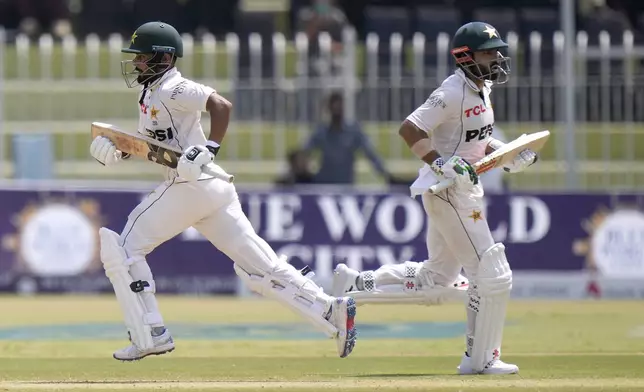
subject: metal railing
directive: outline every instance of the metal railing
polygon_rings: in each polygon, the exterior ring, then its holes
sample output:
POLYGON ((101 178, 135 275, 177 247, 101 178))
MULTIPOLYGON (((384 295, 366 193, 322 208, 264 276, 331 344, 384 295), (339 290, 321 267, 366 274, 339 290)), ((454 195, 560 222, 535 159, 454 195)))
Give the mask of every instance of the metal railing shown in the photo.
MULTIPOLYGON (((442 33, 432 38, 417 34, 407 43, 396 33, 384 40, 372 33, 362 43, 351 28, 344 32, 342 53, 333 54, 330 36, 322 34, 318 41, 319 55, 311 56, 306 35, 298 34, 292 42, 279 32, 268 38, 253 33, 245 40, 232 33, 222 40, 206 34, 198 40, 184 34, 184 57, 178 64, 183 75, 212 86, 232 100, 235 106, 234 118, 221 158, 242 181, 265 181, 285 168, 284 158, 289 150, 302 144, 316 122, 324 120, 322 99, 332 90, 343 91, 347 117, 360 121, 393 172, 413 176, 419 166, 397 135, 398 124, 454 69, 449 53, 450 35, 442 33)), ((61 178, 116 177, 118 173, 92 164, 87 151, 90 122, 98 120, 135 128, 137 121, 136 91, 125 87, 120 73, 121 47, 127 43, 117 34, 102 42, 92 34, 80 43, 73 35, 58 42, 46 34, 33 42, 19 35, 14 42, 6 44, 0 31, 0 104, 2 111, 0 146, 1 177, 8 178, 14 174, 12 139, 32 133, 50 134, 55 157, 54 174, 61 178)), ((605 31, 595 38, 578 31, 576 42, 576 116, 575 143, 580 188, 635 188, 644 183, 644 128, 641 124, 644 117, 644 74, 640 65, 644 55, 644 47, 636 46, 631 31, 625 31, 621 37, 610 37, 605 31), (596 38, 598 45, 588 44, 596 38)), ((509 138, 542 129, 553 130, 553 139, 543 153, 542 161, 528 173, 509 179, 515 188, 567 189, 563 172, 571 170, 564 160, 564 128, 562 122, 562 87, 568 82, 561 77, 564 37, 559 31, 549 40, 534 31, 526 40, 511 32, 506 37, 513 62, 513 73, 509 83, 494 88, 493 99, 497 125, 509 138)), ((132 165, 128 178, 141 178, 156 170, 152 165, 132 165)), ((368 166, 360 162, 361 182, 376 181, 368 166)))

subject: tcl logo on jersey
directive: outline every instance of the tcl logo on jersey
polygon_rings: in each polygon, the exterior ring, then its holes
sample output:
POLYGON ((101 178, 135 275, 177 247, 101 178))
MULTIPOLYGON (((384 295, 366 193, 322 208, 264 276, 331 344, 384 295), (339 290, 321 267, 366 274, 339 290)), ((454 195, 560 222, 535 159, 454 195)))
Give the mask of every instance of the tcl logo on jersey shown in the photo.
POLYGON ((466 137, 465 142, 469 142, 473 140, 483 140, 487 137, 491 135, 493 131, 493 124, 488 124, 479 129, 469 130, 466 131, 466 137))
POLYGON ((168 128, 164 130, 160 129, 158 130, 154 130, 146 129, 146 131, 149 137, 154 139, 158 141, 172 140, 174 136, 173 137, 173 133, 172 128, 168 128))
POLYGON ((473 115, 473 116, 477 116, 487 111, 484 104, 480 104, 472 108, 468 109, 464 111, 466 118, 468 118, 473 115))

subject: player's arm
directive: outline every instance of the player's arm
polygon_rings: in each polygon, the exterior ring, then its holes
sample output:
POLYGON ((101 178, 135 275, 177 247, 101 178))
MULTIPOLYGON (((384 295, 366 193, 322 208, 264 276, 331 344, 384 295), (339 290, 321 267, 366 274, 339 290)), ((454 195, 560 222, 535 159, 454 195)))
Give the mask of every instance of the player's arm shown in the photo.
POLYGON ((446 90, 439 89, 434 91, 425 102, 409 115, 401 125, 398 133, 403 139, 414 155, 427 164, 431 165, 442 156, 433 148, 431 137, 433 130, 437 129, 441 124, 449 120, 454 114, 455 104, 450 102, 451 94, 446 90))
POLYGON ((216 155, 223 140, 228 127, 232 110, 232 105, 229 101, 219 94, 211 87, 189 80, 183 80, 183 83, 177 85, 173 90, 169 90, 164 100, 164 105, 180 111, 200 112, 207 111, 210 115, 210 133, 205 147, 214 155, 216 155))
POLYGON ((206 110, 210 115, 210 134, 208 140, 208 145, 212 147, 213 149, 218 150, 225 136, 230 120, 232 109, 232 103, 222 96, 214 92, 208 97, 206 104, 206 110))
POLYGON ((421 129, 409 120, 407 119, 402 123, 398 132, 412 152, 412 153, 424 162, 430 165, 437 159, 440 158, 440 154, 432 148, 431 140, 429 134, 421 129))
POLYGON ((462 95, 454 91, 438 89, 434 91, 424 103, 408 116, 399 129, 399 135, 403 138, 413 154, 427 164, 439 179, 458 178, 459 183, 466 183, 478 184, 478 178, 474 169, 470 164, 457 155, 444 159, 434 147, 431 138, 434 132, 444 123, 455 120, 461 113, 462 95))

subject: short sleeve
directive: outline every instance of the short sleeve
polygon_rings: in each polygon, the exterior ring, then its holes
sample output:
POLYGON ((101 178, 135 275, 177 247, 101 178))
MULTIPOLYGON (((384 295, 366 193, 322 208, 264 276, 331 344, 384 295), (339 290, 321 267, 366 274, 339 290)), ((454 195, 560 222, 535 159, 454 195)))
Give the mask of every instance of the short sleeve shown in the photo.
POLYGON ((167 91, 164 103, 170 107, 178 110, 193 111, 206 111, 206 104, 209 97, 216 92, 213 88, 193 81, 184 79, 175 86, 167 91))
POLYGON ((433 92, 425 102, 407 117, 407 120, 411 122, 423 131, 428 132, 435 130, 441 124, 454 117, 458 112, 460 104, 451 92, 440 88, 433 92))

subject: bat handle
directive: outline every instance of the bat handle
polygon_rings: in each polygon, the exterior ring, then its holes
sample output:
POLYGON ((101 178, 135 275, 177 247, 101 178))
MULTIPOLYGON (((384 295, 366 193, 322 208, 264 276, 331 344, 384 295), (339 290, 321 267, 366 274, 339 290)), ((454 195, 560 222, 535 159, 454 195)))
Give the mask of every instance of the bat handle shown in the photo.
POLYGON ((215 178, 231 183, 234 181, 234 176, 229 174, 223 170, 220 166, 210 163, 212 164, 205 165, 202 169, 204 173, 212 176, 215 178))
POLYGON ((448 188, 454 184, 454 179, 446 179, 430 187, 428 191, 432 194, 435 194, 439 192, 448 188))

